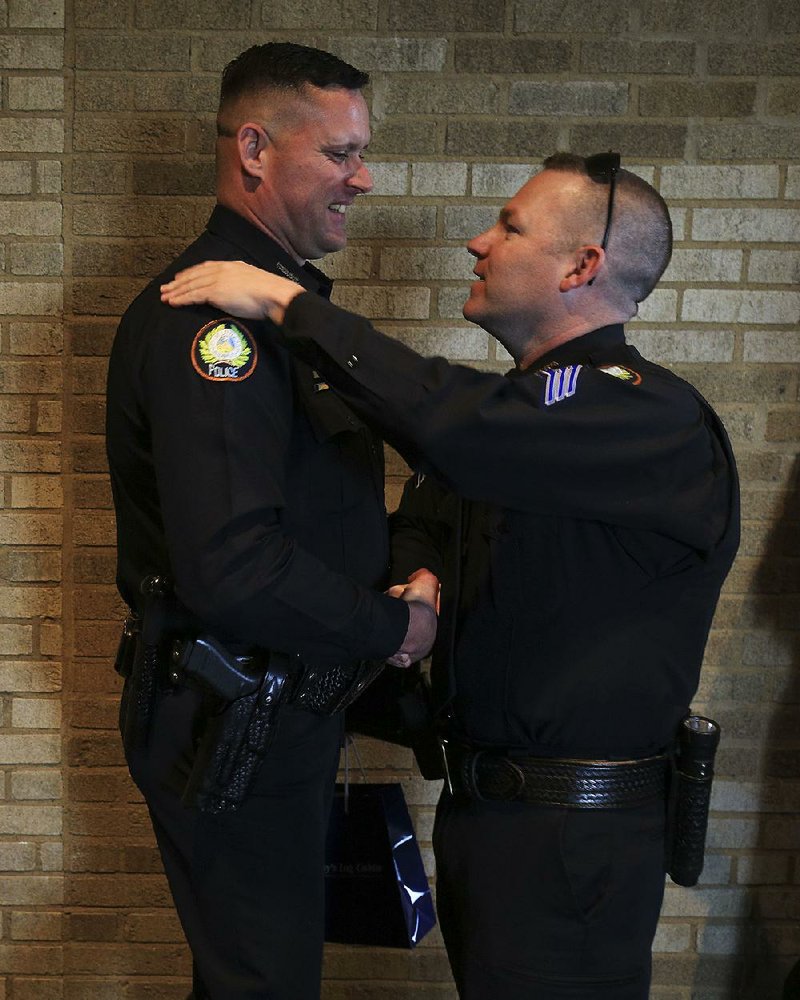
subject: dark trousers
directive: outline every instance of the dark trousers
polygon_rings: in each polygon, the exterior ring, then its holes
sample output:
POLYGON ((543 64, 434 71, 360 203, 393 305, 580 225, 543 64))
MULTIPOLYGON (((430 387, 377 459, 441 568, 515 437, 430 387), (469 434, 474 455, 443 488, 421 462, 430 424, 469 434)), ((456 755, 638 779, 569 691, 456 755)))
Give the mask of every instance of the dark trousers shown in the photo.
POLYGON ((133 778, 145 797, 175 904, 194 958, 194 996, 203 1000, 319 1000, 324 929, 324 845, 342 734, 342 717, 325 718, 288 706, 282 710, 278 733, 247 800, 237 812, 212 815, 184 807, 179 797, 193 761, 192 736, 198 722, 198 698, 191 690, 180 688, 160 696, 147 749, 131 754, 128 763, 133 778))
POLYGON ((437 910, 450 962, 461 1000, 648 1000, 652 944, 664 891, 664 804, 620 810, 583 810, 455 799, 445 791, 438 805, 433 837, 437 866, 437 910))

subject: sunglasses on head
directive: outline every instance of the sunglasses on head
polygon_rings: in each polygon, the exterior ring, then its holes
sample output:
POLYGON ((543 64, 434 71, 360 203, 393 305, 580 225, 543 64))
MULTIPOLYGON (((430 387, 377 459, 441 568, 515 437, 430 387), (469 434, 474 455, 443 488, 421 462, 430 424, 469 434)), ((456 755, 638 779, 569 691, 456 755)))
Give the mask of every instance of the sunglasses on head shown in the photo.
MULTIPOLYGON (((618 152, 609 151, 604 153, 598 153, 585 158, 585 162, 588 175, 595 183, 609 184, 609 194, 606 221, 601 244, 602 250, 606 250, 612 219, 617 174, 620 168, 621 157, 618 152)), ((592 285, 595 279, 593 277, 587 284, 592 285)))

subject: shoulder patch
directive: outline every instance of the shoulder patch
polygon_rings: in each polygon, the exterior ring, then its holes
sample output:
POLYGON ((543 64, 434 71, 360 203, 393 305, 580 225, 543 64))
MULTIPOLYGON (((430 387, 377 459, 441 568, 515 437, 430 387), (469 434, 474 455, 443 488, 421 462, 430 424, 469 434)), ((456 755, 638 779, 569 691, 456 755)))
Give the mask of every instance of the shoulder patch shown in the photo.
POLYGON ((642 383, 642 378, 640 374, 626 367, 618 365, 599 366, 596 370, 619 379, 630 382, 633 385, 638 385, 642 383))
POLYGON ((200 329, 194 339, 191 350, 191 360, 194 368, 203 378, 213 381, 241 381, 249 377, 256 368, 258 358, 255 340, 245 326, 241 322, 228 318, 220 320, 214 320, 200 329))

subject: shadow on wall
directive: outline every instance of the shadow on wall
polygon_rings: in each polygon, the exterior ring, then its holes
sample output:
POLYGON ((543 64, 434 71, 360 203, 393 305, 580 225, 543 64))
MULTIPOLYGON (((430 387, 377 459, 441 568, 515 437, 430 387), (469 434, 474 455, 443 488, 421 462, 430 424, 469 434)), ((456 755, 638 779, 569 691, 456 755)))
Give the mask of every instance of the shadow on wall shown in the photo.
POLYGON ((800 876, 800 825, 796 819, 800 800, 797 780, 800 776, 800 741, 797 734, 800 721, 800 657, 798 649, 796 615, 800 590, 800 564, 799 560, 800 518, 794 501, 800 477, 800 458, 795 460, 783 497, 783 512, 778 512, 750 592, 761 595, 746 626, 752 647, 745 647, 743 662, 760 668, 765 686, 759 698, 762 704, 772 702, 772 711, 763 728, 761 766, 750 771, 759 784, 753 787, 750 811, 759 815, 753 850, 736 859, 737 883, 747 887, 750 921, 741 925, 739 954, 743 960, 741 987, 735 1000, 800 1000, 800 982, 789 983, 784 993, 784 983, 800 953, 800 888, 797 883, 800 876))

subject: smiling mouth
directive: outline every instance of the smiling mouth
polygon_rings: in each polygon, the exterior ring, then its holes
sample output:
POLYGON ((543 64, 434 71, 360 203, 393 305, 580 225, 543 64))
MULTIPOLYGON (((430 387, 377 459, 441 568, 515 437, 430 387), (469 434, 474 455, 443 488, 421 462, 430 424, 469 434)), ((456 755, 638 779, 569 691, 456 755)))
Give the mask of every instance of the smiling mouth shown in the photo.
POLYGON ((346 210, 346 206, 341 203, 335 203, 328 206, 328 209, 333 212, 344 216, 346 210))

